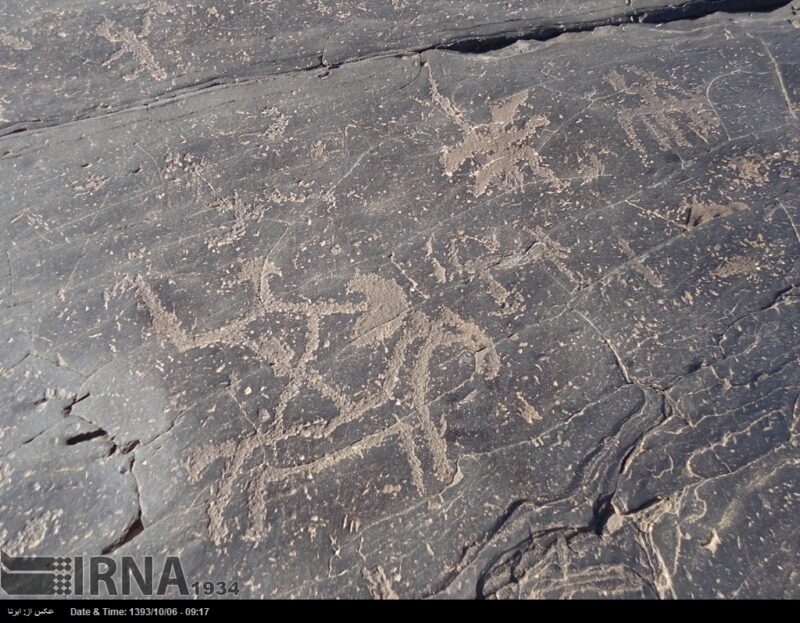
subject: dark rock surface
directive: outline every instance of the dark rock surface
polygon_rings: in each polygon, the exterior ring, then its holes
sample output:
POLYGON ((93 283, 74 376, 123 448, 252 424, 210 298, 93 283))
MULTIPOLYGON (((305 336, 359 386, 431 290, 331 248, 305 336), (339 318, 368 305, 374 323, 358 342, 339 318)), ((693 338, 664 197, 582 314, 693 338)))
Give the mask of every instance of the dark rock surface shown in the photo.
POLYGON ((0 166, 0 543, 8 553, 179 555, 191 577, 238 580, 246 597, 800 597, 800 464, 800 24, 791 5, 763 13, 713 13, 715 9, 762 8, 777 2, 581 2, 375 2, 203 1, 181 10, 175 2, 0 2, 0 166))
POLYGON ((786 3, 778 0, 681 0, 669 4, 661 0, 515 0, 487 2, 480 0, 381 0, 370 2, 351 0, 201 0, 185 4, 170 0, 61 0, 0 0, 0 62, 4 100, 0 100, 0 134, 90 117, 139 104, 159 103, 214 85, 303 70, 316 70, 370 57, 403 55, 438 47, 473 49, 523 38, 544 38, 562 32, 627 21, 655 22, 703 14, 722 7, 760 9, 786 3))

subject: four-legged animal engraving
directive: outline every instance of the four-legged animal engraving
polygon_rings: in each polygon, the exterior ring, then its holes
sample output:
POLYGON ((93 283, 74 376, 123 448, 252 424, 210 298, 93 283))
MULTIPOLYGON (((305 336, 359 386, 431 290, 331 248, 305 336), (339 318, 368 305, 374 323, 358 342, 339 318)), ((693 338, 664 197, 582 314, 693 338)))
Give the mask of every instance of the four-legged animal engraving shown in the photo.
MULTIPOLYGON (((427 489, 418 445, 420 438, 432 460, 433 478, 444 484, 455 476, 443 436, 445 424, 434 422, 429 409, 432 359, 439 349, 456 345, 473 354, 476 373, 492 379, 500 365, 490 339, 480 328, 445 307, 432 317, 410 307, 403 291, 395 282, 373 275, 358 274, 348 283, 349 300, 343 302, 298 300, 288 301, 274 295, 269 282, 279 272, 268 260, 251 260, 245 264, 244 274, 257 293, 253 308, 222 327, 195 334, 184 329, 176 315, 166 309, 156 292, 142 276, 133 281, 141 301, 150 314, 155 331, 181 352, 219 344, 247 348, 285 382, 273 414, 263 409, 251 435, 193 451, 185 463, 190 479, 197 481, 213 462, 224 460, 221 479, 212 492, 208 508, 210 537, 218 545, 233 538, 224 515, 236 492, 238 482, 245 483, 249 501, 249 524, 243 538, 259 541, 265 533, 266 508, 270 484, 320 473, 343 461, 354 460, 393 439, 408 460, 411 484, 421 496, 427 489), (383 367, 374 371, 375 380, 358 400, 353 399, 327 375, 312 366, 320 348, 323 320, 334 315, 356 316, 352 348, 365 348, 392 339, 383 367), (275 446, 293 439, 324 439, 347 423, 353 422, 380 408, 394 403, 403 382, 407 383, 412 414, 395 415, 395 421, 358 438, 342 448, 309 461, 279 462, 275 446), (299 353, 277 334, 253 338, 247 326, 268 314, 305 318, 304 343, 299 353), (335 404, 334 417, 298 423, 286 421, 289 404, 310 389, 335 404)), ((251 425, 253 423, 235 398, 237 382, 234 378, 228 391, 251 425)))
POLYGON ((639 105, 634 107, 622 107, 617 113, 617 119, 627 138, 629 144, 639 155, 644 163, 648 161, 648 151, 643 142, 644 138, 642 132, 656 141, 661 151, 692 147, 692 134, 707 144, 713 133, 722 127, 705 95, 704 88, 692 89, 679 86, 640 68, 626 67, 627 77, 615 70, 607 73, 606 80, 616 92, 639 99, 639 105))

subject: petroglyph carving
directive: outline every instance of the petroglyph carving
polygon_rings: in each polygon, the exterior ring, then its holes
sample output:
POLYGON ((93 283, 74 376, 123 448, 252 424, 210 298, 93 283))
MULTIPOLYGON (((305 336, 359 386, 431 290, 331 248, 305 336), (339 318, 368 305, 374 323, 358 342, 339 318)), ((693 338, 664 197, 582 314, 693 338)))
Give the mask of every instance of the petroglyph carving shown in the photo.
POLYGON ((683 202, 683 207, 687 212, 686 223, 689 228, 693 228, 701 226, 715 219, 726 217, 748 208, 747 204, 740 202, 732 202, 725 204, 721 204, 710 200, 702 201, 695 197, 691 197, 683 202))
POLYGON ((261 212, 256 206, 242 201, 237 194, 220 199, 212 205, 218 212, 232 215, 233 224, 226 230, 206 238, 205 243, 210 250, 233 244, 240 240, 245 234, 248 223, 258 220, 261 212))
POLYGON ((628 241, 623 238, 619 238, 618 242, 622 250, 631 262, 632 269, 641 274, 650 285, 655 288, 662 288, 664 284, 658 273, 654 269, 647 265, 645 261, 639 259, 635 251, 633 250, 628 241))
POLYGON ((539 153, 531 144, 542 129, 549 125, 549 120, 543 115, 523 117, 521 109, 528 99, 528 90, 521 91, 489 106, 491 120, 487 123, 472 125, 467 122, 462 111, 449 99, 439 92, 437 84, 429 71, 432 100, 463 132, 463 139, 457 146, 444 149, 441 160, 446 176, 451 176, 466 164, 471 162, 472 192, 477 198, 495 188, 504 191, 520 189, 525 183, 525 168, 529 170, 535 178, 544 182, 551 189, 558 192, 567 187, 543 161, 539 153))
POLYGON ((793 179, 796 175, 796 167, 800 162, 800 153, 792 149, 785 149, 769 153, 763 153, 753 149, 749 149, 742 154, 726 158, 723 162, 723 169, 728 173, 732 174, 732 183, 735 187, 747 189, 764 186, 769 183, 771 176, 786 179, 793 179))
POLYGON ((724 278, 739 274, 746 274, 757 269, 756 265, 751 258, 744 256, 734 256, 734 257, 726 261, 712 271, 713 274, 719 277, 724 278))
POLYGON ((649 162, 648 151, 643 142, 643 134, 656 141, 661 151, 673 151, 677 148, 687 148, 692 146, 692 134, 707 144, 713 133, 720 130, 721 125, 707 99, 703 88, 682 87, 638 67, 627 67, 622 70, 626 75, 615 70, 608 73, 605 78, 616 92, 638 99, 639 104, 633 107, 622 107, 617 113, 617 119, 625 134, 629 144, 640 156, 643 162, 649 162))
POLYGON ((16 51, 27 51, 32 49, 32 44, 25 39, 5 33, 0 33, 0 45, 11 48, 16 51))
POLYGON ((733 180, 733 184, 745 188, 751 188, 765 185, 769 180, 769 174, 770 166, 774 158, 768 156, 760 159, 756 154, 748 153, 743 155, 730 158, 725 162, 724 167, 736 176, 733 180))
POLYGON ((431 460, 433 477, 442 484, 452 479, 455 471, 449 459, 443 435, 447 423, 434 421, 429 408, 432 358, 438 350, 458 345, 473 356, 475 373, 491 379, 499 372, 499 360, 487 335, 478 327, 445 307, 432 317, 410 308, 403 290, 394 282, 372 274, 358 274, 347 284, 348 301, 285 300, 272 293, 270 281, 281 272, 268 260, 255 259, 245 262, 241 279, 254 287, 257 300, 249 312, 221 327, 194 334, 185 329, 175 313, 167 310, 156 292, 143 277, 136 277, 133 282, 141 302, 150 315, 153 329, 181 352, 220 344, 247 349, 270 367, 274 375, 285 381, 272 414, 262 408, 256 423, 237 400, 239 380, 231 378, 228 393, 254 431, 252 435, 195 450, 187 457, 186 466, 190 480, 197 481, 213 462, 224 461, 221 478, 208 503, 209 533, 214 543, 223 543, 233 538, 224 514, 241 479, 247 482, 249 505, 249 525, 243 538, 260 541, 270 529, 264 522, 270 484, 320 473, 344 461, 355 460, 393 439, 408 460, 411 484, 421 496, 426 489, 419 439, 431 460), (336 315, 356 316, 351 347, 357 349, 371 344, 384 343, 387 355, 382 369, 376 370, 374 382, 367 383, 365 393, 355 400, 331 377, 313 367, 322 343, 323 319, 336 315), (358 438, 342 448, 308 461, 280 462, 275 446, 293 439, 325 439, 342 426, 358 420, 388 404, 401 404, 405 399, 412 413, 394 416, 396 421, 358 438), (249 325, 269 314, 305 319, 304 343, 298 353, 282 335, 255 336, 249 325), (310 390, 329 400, 336 408, 332 418, 300 422, 286 421, 289 405, 310 390))
POLYGON ((108 183, 108 178, 91 174, 88 178, 73 185, 73 191, 76 197, 79 196, 90 195, 95 193, 108 183))
POLYGON ((553 265, 572 282, 576 284, 582 284, 583 280, 580 275, 571 269, 566 262, 570 255, 569 248, 552 239, 541 227, 536 226, 529 229, 536 240, 526 251, 521 257, 510 258, 509 262, 525 262, 548 261, 553 265))
POLYGON ((137 65, 135 71, 123 75, 123 79, 127 81, 134 80, 144 73, 149 73, 154 80, 163 80, 168 76, 156 59, 146 39, 151 35, 153 19, 155 15, 165 15, 173 10, 162 3, 156 3, 147 10, 142 19, 142 24, 139 34, 126 26, 122 26, 113 21, 106 18, 96 29, 97 34, 110 42, 119 45, 118 49, 103 63, 103 67, 109 67, 126 55, 130 55, 137 65))
MULTIPOLYGON (((500 310, 492 313, 498 315, 510 315, 518 311, 522 307, 523 302, 518 293, 510 290, 499 281, 492 272, 493 268, 501 264, 506 252, 495 236, 487 238, 466 235, 462 232, 458 232, 460 238, 452 240, 448 246, 448 267, 451 273, 458 275, 477 275, 485 286, 488 294, 494 299, 500 310), (476 257, 470 257, 474 251, 473 246, 481 247, 481 254, 476 257), (466 257, 462 262, 461 256, 462 251, 466 257)), ((444 274, 445 269, 439 265, 444 274)))
POLYGON ((542 419, 541 415, 535 407, 525 397, 521 392, 517 392, 516 396, 520 403, 520 406, 518 412, 520 417, 529 424, 542 419))
POLYGON ((0 542, 5 552, 13 556, 18 556, 40 545, 49 533, 58 530, 59 519, 64 515, 62 508, 46 510, 28 520, 20 531, 12 537, 8 536, 4 528, 0 533, 0 542))
POLYGON ((191 153, 179 154, 181 153, 170 153, 165 157, 165 161, 162 170, 162 177, 167 180, 179 181, 181 177, 187 175, 191 176, 199 174, 200 164, 191 153))
POLYGON ((388 600, 397 600, 399 598, 392 586, 390 581, 382 567, 379 566, 371 570, 366 568, 362 569, 362 575, 367 583, 370 594, 373 599, 388 600))
POLYGON ((264 132, 262 136, 265 138, 272 140, 281 137, 288 126, 288 117, 275 108, 270 107, 263 110, 262 114, 268 117, 271 122, 268 128, 264 132))
POLYGON ((581 181, 581 187, 593 182, 605 174, 605 166, 601 156, 606 156, 612 153, 607 147, 599 147, 590 142, 584 145, 580 153, 576 154, 578 162, 581 181))

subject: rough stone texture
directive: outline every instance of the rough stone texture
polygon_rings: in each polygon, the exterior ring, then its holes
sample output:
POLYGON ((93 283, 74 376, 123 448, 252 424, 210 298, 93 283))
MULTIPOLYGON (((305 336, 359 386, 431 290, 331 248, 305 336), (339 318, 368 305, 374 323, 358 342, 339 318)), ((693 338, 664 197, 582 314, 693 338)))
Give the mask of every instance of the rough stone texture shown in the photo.
POLYGON ((799 597, 800 429, 800 32, 796 8, 679 19, 720 9, 786 3, 662 2, 375 2, 202 1, 180 11, 176 2, 0 2, 0 196, 0 542, 9 553, 179 555, 191 578, 238 580, 246 597, 799 597))

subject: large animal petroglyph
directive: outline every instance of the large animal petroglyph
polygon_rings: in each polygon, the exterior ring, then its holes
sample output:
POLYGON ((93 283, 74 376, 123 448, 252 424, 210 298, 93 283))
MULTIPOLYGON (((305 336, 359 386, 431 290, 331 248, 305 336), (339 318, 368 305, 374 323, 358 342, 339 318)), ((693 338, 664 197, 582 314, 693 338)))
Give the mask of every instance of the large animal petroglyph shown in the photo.
MULTIPOLYGON (((250 415, 237 401, 236 405, 254 429, 253 433, 241 439, 211 445, 191 452, 185 461, 190 480, 197 480, 212 463, 222 459, 225 464, 219 484, 214 488, 208 507, 210 536, 217 544, 232 538, 223 514, 241 482, 246 482, 249 500, 250 522, 243 538, 258 539, 264 532, 265 507, 270 484, 322 472, 342 462, 361 458, 370 450, 393 440, 402 450, 408 462, 411 484, 421 496, 427 489, 415 433, 421 437, 432 460, 433 477, 442 484, 452 479, 454 472, 442 434, 445 424, 434 422, 429 409, 432 358, 438 349, 458 344, 474 356, 475 372, 491 379, 498 371, 499 362, 488 336, 478 327, 445 307, 432 317, 410 308, 403 290, 394 282, 371 274, 358 274, 349 283, 345 302, 290 300, 277 297, 270 288, 270 279, 280 273, 269 260, 253 259, 245 262, 243 276, 257 292, 257 303, 242 316, 218 328, 199 333, 188 332, 174 313, 167 310, 160 298, 145 278, 136 276, 134 283, 138 296, 151 317, 154 330, 181 352, 216 345, 246 348, 285 382, 273 414, 264 409, 250 415), (323 320, 335 315, 356 316, 352 343, 357 348, 369 348, 395 337, 382 368, 374 370, 375 383, 370 383, 364 396, 356 400, 313 365, 321 345, 323 320), (409 381, 413 414, 395 417, 394 423, 363 436, 340 449, 310 461, 282 464, 277 461, 276 446, 291 439, 325 439, 338 429, 396 401, 403 381, 409 381), (248 326, 269 314, 306 318, 304 345, 299 353, 278 333, 253 337, 248 326), (336 405, 336 413, 332 418, 298 422, 287 421, 287 408, 307 390, 315 391, 336 405)), ((234 402, 239 381, 233 378, 228 389, 234 402)))

